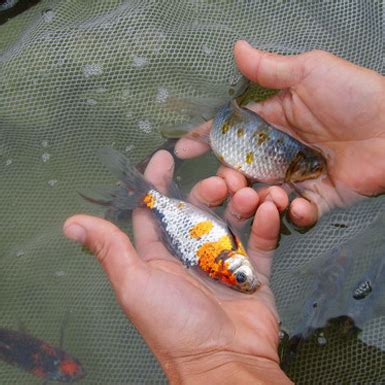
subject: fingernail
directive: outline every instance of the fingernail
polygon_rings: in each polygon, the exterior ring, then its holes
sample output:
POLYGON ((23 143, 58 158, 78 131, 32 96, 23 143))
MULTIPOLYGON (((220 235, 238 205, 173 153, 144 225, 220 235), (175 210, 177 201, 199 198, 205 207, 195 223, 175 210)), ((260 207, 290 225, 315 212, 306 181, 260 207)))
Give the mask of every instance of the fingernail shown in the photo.
POLYGON ((73 224, 66 226, 64 229, 64 233, 66 237, 72 240, 82 243, 84 243, 86 237, 86 233, 85 229, 81 226, 77 224, 73 224))

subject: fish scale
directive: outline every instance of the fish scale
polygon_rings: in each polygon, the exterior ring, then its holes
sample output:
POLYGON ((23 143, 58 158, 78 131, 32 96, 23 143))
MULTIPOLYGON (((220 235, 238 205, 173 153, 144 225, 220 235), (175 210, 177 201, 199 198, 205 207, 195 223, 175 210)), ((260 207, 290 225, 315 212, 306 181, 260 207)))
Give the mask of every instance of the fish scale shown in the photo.
POLYGON ((303 180, 316 178, 326 171, 326 162, 322 155, 315 150, 307 146, 285 133, 270 125, 254 112, 245 108, 240 108, 234 101, 221 108, 214 120, 209 139, 212 150, 224 164, 239 171, 252 180, 269 183, 299 182, 303 180))
POLYGON ((169 245, 177 256, 181 259, 184 264, 188 266, 194 266, 198 264, 198 257, 197 252, 206 242, 214 242, 223 237, 228 235, 228 231, 225 226, 208 212, 186 202, 164 196, 157 191, 152 189, 148 193, 154 197, 155 203, 152 209, 156 218, 163 224, 163 230, 168 239, 169 245), (214 227, 207 233, 203 234, 199 237, 192 237, 189 231, 201 223, 211 221, 214 227))

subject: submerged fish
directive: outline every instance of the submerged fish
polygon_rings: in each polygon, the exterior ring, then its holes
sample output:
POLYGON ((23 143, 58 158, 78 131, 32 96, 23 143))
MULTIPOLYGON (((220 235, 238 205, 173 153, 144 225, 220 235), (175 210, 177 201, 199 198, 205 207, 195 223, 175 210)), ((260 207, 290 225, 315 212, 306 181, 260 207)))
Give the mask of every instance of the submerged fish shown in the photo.
POLYGON ((107 218, 121 217, 131 210, 137 207, 144 207, 150 210, 160 227, 165 244, 173 254, 177 256, 186 267, 196 266, 211 278, 232 288, 245 293, 253 293, 260 285, 253 266, 243 247, 239 238, 234 235, 226 223, 212 212, 193 205, 180 199, 166 196, 157 191, 128 161, 123 155, 111 149, 103 149, 99 154, 104 164, 116 176, 121 179, 121 186, 106 195, 100 200, 84 197, 92 202, 112 207, 107 214, 107 218))
POLYGON ((57 381, 67 383, 72 383, 85 376, 85 372, 79 361, 72 357, 68 353, 41 340, 24 333, 14 331, 6 329, 0 328, 0 359, 10 364, 21 368, 35 376, 39 377, 47 381, 57 381))
POLYGON ((212 149, 221 162, 228 166, 236 169, 252 180, 267 183, 294 183, 318 177, 326 171, 326 161, 319 152, 303 144, 287 134, 270 125, 254 112, 248 109, 240 107, 233 101, 221 108, 214 119, 209 140, 212 149))
POLYGON ((364 324, 371 319, 385 315, 385 261, 383 255, 381 255, 372 262, 367 271, 356 284, 352 291, 351 297, 348 303, 347 310, 347 315, 351 317, 359 328, 363 328, 364 324))
POLYGON ((11 8, 19 2, 19 0, 3 0, 1 1, 0 2, 0 11, 3 11, 11 8))
POLYGON ((338 303, 342 293, 343 285, 345 279, 348 275, 352 264, 352 259, 351 250, 346 246, 341 248, 333 249, 330 254, 323 258, 321 263, 315 266, 310 273, 312 278, 311 279, 312 284, 303 308, 302 317, 296 330, 294 335, 300 335, 306 339, 316 329, 325 326, 329 319, 341 315, 338 303))

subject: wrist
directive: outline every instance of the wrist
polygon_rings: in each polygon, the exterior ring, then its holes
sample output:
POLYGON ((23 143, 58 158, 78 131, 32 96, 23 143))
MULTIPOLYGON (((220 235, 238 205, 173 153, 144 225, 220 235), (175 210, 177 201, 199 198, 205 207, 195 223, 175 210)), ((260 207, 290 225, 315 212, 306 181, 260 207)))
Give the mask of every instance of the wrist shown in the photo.
POLYGON ((176 360, 163 362, 163 367, 171 385, 181 384, 186 385, 199 385, 204 383, 225 385, 237 383, 259 385, 284 385, 292 383, 279 366, 278 362, 266 358, 256 357, 249 355, 232 352, 222 351, 224 352, 209 352, 204 354, 185 357, 176 360))

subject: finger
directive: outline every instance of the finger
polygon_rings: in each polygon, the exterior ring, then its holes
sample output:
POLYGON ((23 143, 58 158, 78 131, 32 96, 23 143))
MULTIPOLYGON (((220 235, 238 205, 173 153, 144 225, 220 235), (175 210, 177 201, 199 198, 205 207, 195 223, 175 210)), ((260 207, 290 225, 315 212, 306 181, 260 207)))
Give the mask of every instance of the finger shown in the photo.
POLYGON ((308 227, 314 225, 318 219, 318 210, 316 205, 303 198, 297 198, 290 204, 289 213, 289 218, 296 226, 301 227, 308 227))
POLYGON ((176 156, 181 159, 187 159, 196 157, 202 155, 207 152, 210 148, 208 142, 208 138, 211 127, 212 121, 209 121, 204 123, 192 132, 188 134, 184 137, 177 141, 174 151, 176 156))
POLYGON ((222 178, 214 176, 215 177, 210 177, 199 182, 194 186, 189 195, 188 199, 191 203, 196 204, 201 204, 205 205, 209 207, 213 207, 221 205, 226 198, 228 194, 228 190, 227 186, 225 182, 222 178))
POLYGON ((236 192, 232 197, 229 203, 226 208, 224 218, 235 228, 240 229, 247 219, 254 215, 259 203, 259 197, 255 190, 249 187, 244 187, 236 192))
POLYGON ((272 186, 270 187, 264 187, 257 190, 259 197, 259 198, 261 202, 270 201, 274 203, 280 212, 282 212, 286 210, 289 204, 289 201, 288 196, 284 189, 280 187, 276 186, 272 186))
POLYGON ((303 56, 299 55, 293 56, 285 56, 264 52, 254 48, 245 41, 238 41, 235 45, 234 50, 234 54, 237 65, 240 71, 249 79, 261 85, 261 86, 275 89, 288 88, 297 84, 305 77, 305 70, 303 56))
POLYGON ((251 103, 247 105, 247 108, 255 112, 259 115, 265 120, 272 125, 286 132, 289 131, 291 132, 291 125, 287 119, 286 112, 284 108, 284 100, 288 92, 284 91, 264 101, 256 103, 251 103))
POLYGON ((272 260, 273 250, 276 248, 280 229, 280 218, 278 210, 274 203, 266 201, 260 205, 255 215, 248 245, 248 251, 250 256, 254 261, 258 272, 269 278, 272 260))
MULTIPOLYGON (((135 238, 135 243, 138 253, 146 260, 154 256, 148 252, 154 248, 154 243, 156 243, 158 248, 156 257, 164 258, 168 256, 168 253, 166 249, 163 245, 153 217, 147 208, 134 210, 132 218, 135 238)), ((167 151, 161 150, 154 154, 154 155, 149 162, 144 174, 146 179, 156 187, 158 191, 165 193, 168 189, 169 184, 172 179, 174 168, 174 162, 171 154, 167 151)))
POLYGON ((159 192, 166 194, 173 177, 174 169, 174 161, 172 156, 169 152, 164 150, 159 150, 161 151, 156 152, 149 162, 146 169, 144 173, 145 179, 153 185, 154 185, 159 192))
POLYGON ((246 187, 248 184, 247 179, 242 174, 235 170, 224 166, 222 166, 217 170, 217 175, 222 178, 225 181, 230 194, 233 194, 242 188, 246 187))
POLYGON ((66 220, 63 230, 66 237, 81 243, 87 247, 91 252, 95 254, 98 260, 106 272, 118 297, 122 298, 125 293, 134 293, 145 279, 148 273, 147 265, 141 260, 129 239, 124 233, 113 224, 103 219, 86 215, 76 215, 66 220))

